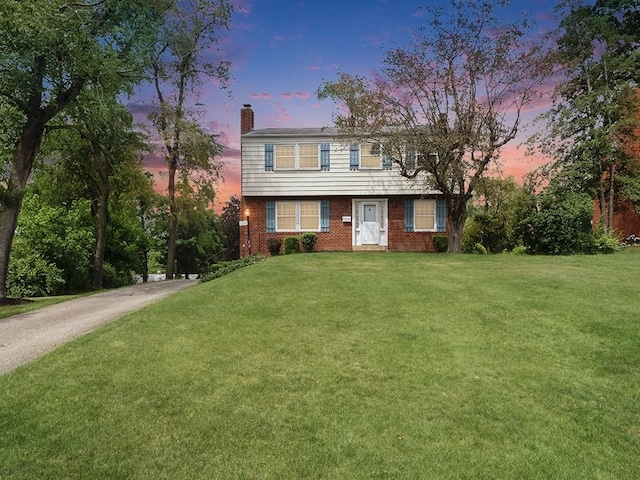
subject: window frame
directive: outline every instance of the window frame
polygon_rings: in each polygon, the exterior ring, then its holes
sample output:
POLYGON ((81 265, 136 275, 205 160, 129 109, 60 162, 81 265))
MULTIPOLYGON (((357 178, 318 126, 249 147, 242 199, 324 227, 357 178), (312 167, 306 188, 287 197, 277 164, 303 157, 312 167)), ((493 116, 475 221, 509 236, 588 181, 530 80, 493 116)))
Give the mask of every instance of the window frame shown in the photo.
POLYGON ((434 232, 438 231, 437 214, 437 199, 414 199, 413 202, 413 232, 434 232), (418 215, 418 210, 417 206, 424 201, 424 203, 428 202, 432 204, 433 208, 433 228, 429 229, 419 228, 417 226, 418 222, 417 221, 418 216, 423 217, 428 217, 428 215, 418 215))
POLYGON ((281 233, 290 232, 320 232, 322 227, 322 205, 320 200, 305 200, 299 201, 275 201, 275 232, 281 233), (295 209, 295 225, 294 229, 282 229, 279 225, 279 207, 284 204, 293 204, 295 209), (317 226, 314 228, 301 228, 301 205, 305 204, 314 204, 317 208, 317 226))
POLYGON ((359 161, 359 170, 383 170, 383 158, 382 145, 378 142, 368 142, 360 144, 359 161), (379 161, 377 166, 365 166, 363 161, 365 156, 369 158, 377 157, 379 161), (366 156, 364 152, 364 148, 365 146, 369 147, 369 151, 366 156), (372 154, 371 152, 375 147, 377 150, 377 155, 372 154))
MULTIPOLYGON (((274 148, 273 171, 295 171, 299 170, 308 171, 321 171, 321 143, 317 142, 296 142, 294 143, 290 143, 274 144, 274 148), (314 166, 300 166, 300 146, 316 146, 316 161, 314 166), (278 149, 284 147, 293 147, 294 150, 293 155, 293 167, 278 167, 278 149)), ((305 156, 311 158, 313 156, 305 156)))

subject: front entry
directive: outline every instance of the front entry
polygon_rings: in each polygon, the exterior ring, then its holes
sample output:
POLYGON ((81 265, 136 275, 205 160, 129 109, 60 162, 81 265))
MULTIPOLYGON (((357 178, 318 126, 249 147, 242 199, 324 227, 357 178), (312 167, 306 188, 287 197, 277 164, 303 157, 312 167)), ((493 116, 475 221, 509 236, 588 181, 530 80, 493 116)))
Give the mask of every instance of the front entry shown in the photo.
POLYGON ((353 225, 353 245, 365 247, 387 247, 387 200, 353 200, 352 212, 354 220, 353 225))

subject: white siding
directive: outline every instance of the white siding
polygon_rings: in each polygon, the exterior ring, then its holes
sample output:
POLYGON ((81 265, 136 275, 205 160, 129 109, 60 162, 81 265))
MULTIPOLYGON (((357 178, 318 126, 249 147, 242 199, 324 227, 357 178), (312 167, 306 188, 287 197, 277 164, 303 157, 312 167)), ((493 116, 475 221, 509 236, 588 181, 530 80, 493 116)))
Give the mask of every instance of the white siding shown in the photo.
POLYGON ((350 146, 336 142, 333 137, 321 136, 275 136, 249 135, 242 136, 242 196, 297 196, 340 195, 390 195, 436 193, 424 191, 424 180, 417 179, 412 181, 401 176, 395 164, 392 170, 374 169, 361 169, 357 171, 350 171, 350 146), (330 143, 330 171, 310 170, 285 170, 265 171, 265 147, 266 143, 281 144, 306 143, 330 143))

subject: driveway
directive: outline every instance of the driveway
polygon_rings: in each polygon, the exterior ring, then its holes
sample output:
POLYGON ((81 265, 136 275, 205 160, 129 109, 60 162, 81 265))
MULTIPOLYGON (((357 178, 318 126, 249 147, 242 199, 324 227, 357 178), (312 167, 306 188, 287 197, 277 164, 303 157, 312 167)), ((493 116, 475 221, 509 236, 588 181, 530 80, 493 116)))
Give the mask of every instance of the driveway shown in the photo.
POLYGON ((180 290, 197 284, 197 280, 174 280, 141 284, 112 290, 46 307, 35 311, 0 320, 0 375, 8 372, 38 356, 50 351, 56 347, 109 322, 180 290))

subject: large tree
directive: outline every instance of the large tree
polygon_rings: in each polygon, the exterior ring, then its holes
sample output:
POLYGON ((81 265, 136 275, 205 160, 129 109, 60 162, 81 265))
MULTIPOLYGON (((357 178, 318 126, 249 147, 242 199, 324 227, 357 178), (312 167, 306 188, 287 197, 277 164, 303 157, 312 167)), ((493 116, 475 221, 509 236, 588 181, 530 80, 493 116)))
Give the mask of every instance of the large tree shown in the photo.
POLYGON ((605 233, 612 233, 613 221, 613 209, 616 202, 616 191, 631 200, 637 200, 637 192, 640 185, 640 172, 638 167, 636 131, 640 112, 637 88, 640 75, 640 6, 636 0, 599 0, 592 4, 579 0, 568 0, 558 6, 562 17, 557 34, 557 63, 562 79, 555 91, 553 108, 541 117, 548 127, 530 141, 555 160, 548 171, 552 181, 567 189, 597 197, 605 233))
POLYGON ((337 81, 325 81, 318 91, 319 98, 329 97, 342 102, 344 108, 334 119, 340 134, 347 142, 364 141, 381 143, 384 154, 398 166, 402 176, 424 182, 425 190, 436 189, 446 197, 450 252, 460 252, 463 228, 467 214, 467 201, 471 198, 477 183, 498 160, 500 149, 517 136, 522 110, 534 100, 537 87, 548 72, 548 63, 542 43, 526 37, 532 30, 532 25, 526 18, 509 23, 498 21, 497 14, 508 2, 477 2, 473 0, 452 0, 450 8, 424 7, 429 19, 426 25, 416 30, 411 45, 390 50, 387 54, 383 68, 368 78, 342 73, 337 81))
POLYGON ((0 131, 0 137, 10 145, 10 155, 0 155, 2 162, 0 185, 0 302, 6 297, 6 280, 9 257, 25 188, 48 124, 86 89, 105 81, 111 83, 120 82, 123 87, 135 80, 143 59, 147 58, 146 49, 157 30, 157 23, 161 18, 161 2, 153 0, 78 0, 71 2, 63 0, 0 1, 0 111, 10 115, 14 122, 8 130, 0 131))
POLYGON ((218 57, 213 47, 218 43, 221 31, 228 28, 233 8, 229 0, 191 0, 175 2, 169 12, 160 40, 156 45, 149 72, 154 86, 158 104, 151 116, 154 125, 160 135, 168 170, 168 202, 169 206, 168 245, 166 265, 166 275, 168 279, 173 278, 175 272, 179 206, 176 197, 176 175, 215 181, 219 175, 220 165, 215 159, 223 150, 216 136, 209 133, 198 122, 197 112, 193 110, 198 99, 198 87, 208 80, 217 80, 222 87, 226 87, 229 77, 229 62, 218 57))

